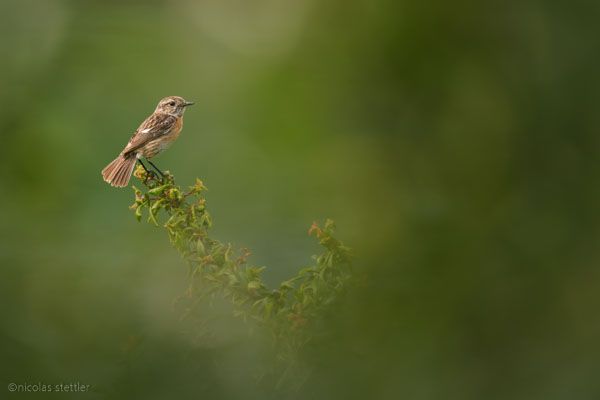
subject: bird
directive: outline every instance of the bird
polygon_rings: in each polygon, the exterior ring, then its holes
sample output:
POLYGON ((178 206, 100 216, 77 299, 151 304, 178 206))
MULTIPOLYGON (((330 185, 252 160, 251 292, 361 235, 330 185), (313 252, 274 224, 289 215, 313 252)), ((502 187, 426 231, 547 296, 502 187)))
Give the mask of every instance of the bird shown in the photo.
POLYGON ((118 156, 102 170, 102 178, 113 187, 127 187, 137 160, 146 171, 150 173, 142 161, 143 156, 160 174, 164 179, 164 174, 149 160, 166 149, 178 138, 183 126, 183 116, 187 107, 195 104, 178 96, 169 96, 160 100, 153 113, 147 118, 142 123, 133 134, 127 144, 118 156))

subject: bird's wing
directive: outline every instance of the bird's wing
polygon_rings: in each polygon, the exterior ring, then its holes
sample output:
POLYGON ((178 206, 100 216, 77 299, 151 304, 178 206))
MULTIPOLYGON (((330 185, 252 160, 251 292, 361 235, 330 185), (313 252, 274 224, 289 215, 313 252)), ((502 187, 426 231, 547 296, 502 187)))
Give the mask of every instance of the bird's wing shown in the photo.
POLYGON ((125 155, 130 153, 142 147, 150 141, 158 138, 169 133, 175 125, 177 121, 176 117, 168 114, 156 113, 148 117, 140 126, 133 135, 122 153, 125 155))

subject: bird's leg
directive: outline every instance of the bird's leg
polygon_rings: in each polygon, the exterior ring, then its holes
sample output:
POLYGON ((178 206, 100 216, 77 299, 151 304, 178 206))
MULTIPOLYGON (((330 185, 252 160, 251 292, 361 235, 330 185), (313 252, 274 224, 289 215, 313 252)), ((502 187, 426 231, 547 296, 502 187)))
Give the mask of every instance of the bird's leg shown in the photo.
POLYGON ((149 160, 147 158, 147 160, 154 169, 160 174, 163 179, 167 178, 166 177, 164 173, 149 160))
POLYGON ((149 174, 151 173, 141 160, 141 159, 138 158, 137 160, 144 169, 148 175, 149 174))
POLYGON ((142 161, 142 160, 138 158, 137 160, 144 169, 146 172, 148 178, 152 178, 153 177, 157 175, 152 171, 148 169, 142 161))

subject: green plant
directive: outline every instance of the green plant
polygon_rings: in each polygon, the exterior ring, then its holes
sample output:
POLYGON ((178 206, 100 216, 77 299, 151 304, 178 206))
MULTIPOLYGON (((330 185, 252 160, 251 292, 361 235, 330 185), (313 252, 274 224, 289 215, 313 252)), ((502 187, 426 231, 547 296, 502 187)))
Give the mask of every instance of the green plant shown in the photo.
POLYGON ((334 223, 328 219, 321 227, 314 222, 308 231, 309 235, 315 236, 325 251, 314 258, 314 265, 303 268, 292 278, 280 283, 276 288, 269 289, 261 277, 266 268, 248 265, 249 251, 245 249, 235 252, 230 244, 225 244, 210 237, 209 232, 212 222, 203 193, 206 188, 199 179, 186 191, 175 185, 173 176, 167 173, 163 180, 157 179, 156 175, 147 172, 139 166, 134 174, 147 188, 143 191, 135 187, 135 201, 131 206, 139 222, 146 215, 147 221, 157 226, 162 225, 167 231, 171 242, 180 253, 189 266, 189 286, 183 298, 186 304, 185 315, 193 314, 198 304, 209 297, 220 296, 232 304, 234 315, 257 323, 268 330, 272 336, 280 359, 292 364, 298 352, 311 338, 312 327, 344 290, 350 277, 350 249, 333 237, 334 223))

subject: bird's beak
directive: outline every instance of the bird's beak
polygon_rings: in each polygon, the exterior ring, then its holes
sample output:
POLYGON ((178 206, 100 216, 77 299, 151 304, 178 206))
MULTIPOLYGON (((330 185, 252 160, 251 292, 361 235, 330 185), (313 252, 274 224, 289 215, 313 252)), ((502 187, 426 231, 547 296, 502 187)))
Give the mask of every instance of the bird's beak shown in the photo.
POLYGON ((196 103, 187 101, 185 102, 184 103, 184 107, 191 106, 189 105, 193 105, 196 103))

